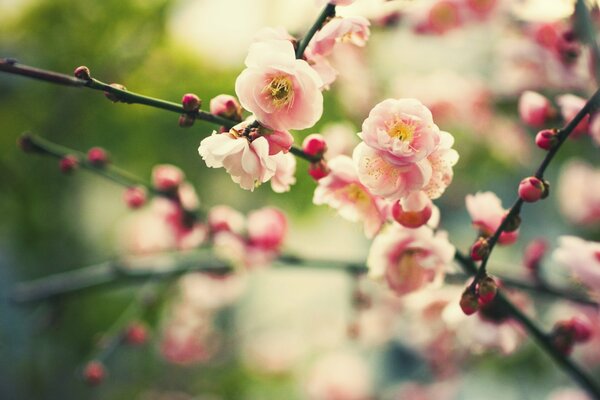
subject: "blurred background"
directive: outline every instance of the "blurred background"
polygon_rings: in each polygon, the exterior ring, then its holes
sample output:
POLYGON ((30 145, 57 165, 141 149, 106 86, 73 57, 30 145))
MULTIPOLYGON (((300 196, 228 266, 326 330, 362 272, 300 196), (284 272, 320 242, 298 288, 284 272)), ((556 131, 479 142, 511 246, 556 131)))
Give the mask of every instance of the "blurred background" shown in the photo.
MULTIPOLYGON (((177 115, 138 105, 112 104, 98 92, 57 86, 0 73, 0 399, 303 399, 316 368, 340 369, 359 385, 381 388, 372 398, 418 398, 393 394, 396 388, 409 381, 435 383, 437 378, 409 340, 412 335, 393 326, 398 322, 392 306, 368 323, 374 333, 362 342, 346 334, 355 317, 350 298, 357 282, 345 272, 275 268, 253 274, 233 288, 236 299, 213 314, 214 334, 205 358, 193 363, 172 362, 161 347, 162 334, 185 285, 175 279, 151 285, 155 302, 142 313, 151 338, 142 348, 121 347, 105 362, 110 373, 106 383, 90 389, 80 377, 82 367, 93 356, 100 333, 107 331, 138 296, 140 285, 111 286, 33 304, 13 305, 7 298, 15 284, 102 262, 123 252, 125 226, 132 213, 122 201, 123 188, 84 171, 65 177, 54 159, 23 154, 14 143, 26 130, 83 152, 95 145, 109 149, 113 163, 148 181, 153 165, 167 163, 182 167, 206 208, 224 203, 245 213, 266 205, 276 206, 287 213, 290 225, 285 251, 303 256, 364 262, 370 248, 360 225, 343 221, 333 210, 311 204, 315 184, 306 173, 307 163, 299 159, 296 185, 286 194, 275 194, 267 184, 250 193, 239 188, 222 169, 208 169, 197 153, 198 144, 216 127, 200 122, 190 129, 178 128, 177 115)), ((311 132, 343 131, 350 145, 372 106, 386 97, 417 97, 433 109, 436 123, 456 137, 455 149, 460 153, 453 183, 437 203, 442 213, 442 225, 458 249, 467 249, 475 237, 464 203, 465 194, 492 189, 508 208, 515 196, 516 183, 532 171, 544 155, 533 143, 535 131, 518 122, 517 99, 523 89, 539 90, 550 97, 567 92, 587 97, 594 88, 584 56, 568 72, 533 45, 524 28, 530 24, 564 20, 573 10, 572 0, 499 1, 493 15, 436 35, 419 34, 409 18, 416 2, 357 0, 353 6, 339 9, 342 15, 364 15, 372 20, 372 34, 367 48, 338 51, 332 59, 340 78, 325 95, 325 115, 315 128, 294 134, 298 141, 311 132)), ((197 93, 206 104, 219 93, 234 94, 234 83, 255 33, 264 26, 281 26, 300 37, 320 12, 318 2, 293 0, 103 0, 0 0, 0 57, 13 57, 22 63, 69 74, 76 66, 85 65, 102 81, 123 83, 129 90, 177 102, 185 92, 197 93)), ((480 399, 544 398, 554 389, 572 383, 529 341, 507 356, 497 349, 469 356, 460 376, 441 390, 451 398, 480 399)), ((522 276, 522 249, 532 239, 543 236, 554 248, 558 234, 575 234, 590 240, 600 240, 600 224, 585 226, 568 218, 555 185, 565 163, 576 158, 598 164, 598 150, 586 137, 566 145, 547 174, 554 191, 549 200, 526 209, 519 243, 497 250, 492 263, 493 271, 522 276)), ((546 264, 548 279, 559 281, 565 273, 546 264)), ((540 314, 556 312, 549 301, 539 301, 540 314)))

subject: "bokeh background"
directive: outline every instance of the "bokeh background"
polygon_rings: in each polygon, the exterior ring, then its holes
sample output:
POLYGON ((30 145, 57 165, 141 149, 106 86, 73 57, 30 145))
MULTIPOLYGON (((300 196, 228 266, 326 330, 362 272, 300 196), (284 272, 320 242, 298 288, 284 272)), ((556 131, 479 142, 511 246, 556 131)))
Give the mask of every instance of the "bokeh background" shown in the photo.
MULTIPOLYGON (((233 184, 223 170, 207 169, 197 153, 198 143, 215 128, 202 122, 189 129, 178 128, 177 115, 137 105, 112 104, 98 92, 61 87, 0 73, 0 369, 0 398, 7 399, 160 399, 304 399, 303 382, 311 362, 328 352, 353 346, 345 333, 352 314, 349 297, 353 281, 343 272, 276 268, 249 278, 240 300, 219 313, 222 354, 213 362, 183 367, 166 362, 157 343, 170 299, 177 294, 175 280, 155 284, 162 296, 144 316, 154 340, 141 349, 121 348, 109 358, 110 380, 91 389, 80 378, 80 369, 92 353, 99 334, 110 327, 137 294, 138 285, 99 289, 32 305, 12 305, 7 298, 15 284, 111 259, 121 251, 123 223, 131 213, 122 202, 122 188, 84 171, 70 176, 61 175, 56 160, 24 154, 14 144, 25 130, 83 151, 95 145, 107 148, 114 163, 147 180, 154 164, 169 163, 182 167, 206 207, 224 203, 245 212, 268 204, 283 209, 291 220, 286 250, 306 256, 363 262, 370 248, 359 224, 346 223, 331 210, 311 204, 315 184, 305 172, 308 164, 299 159, 296 185, 287 194, 274 194, 267 184, 250 193, 233 184), (293 365, 276 373, 265 372, 245 353, 248 346, 264 346, 293 365), (251 342, 260 336, 261 345, 251 342)), ((457 247, 466 250, 475 236, 464 206, 465 194, 493 189, 507 206, 514 200, 516 183, 532 171, 544 154, 533 146, 534 133, 518 123, 516 105, 520 90, 542 88, 550 95, 567 91, 587 95, 594 86, 585 74, 567 81, 549 73, 535 81, 511 62, 528 51, 516 27, 529 21, 561 19, 572 11, 572 2, 559 0, 513 1, 503 5, 502 17, 465 27, 441 36, 419 36, 403 25, 392 27, 373 26, 371 41, 364 51, 336 55, 341 77, 325 95, 325 114, 316 127, 295 134, 298 139, 341 122, 355 133, 373 105, 387 97, 415 96, 426 102, 441 99, 458 107, 439 125, 454 134, 461 159, 455 170, 455 180, 437 204, 442 212, 442 224, 457 247)), ((188 92, 196 93, 206 102, 219 93, 234 93, 234 83, 254 34, 263 26, 282 26, 300 36, 317 16, 320 7, 313 1, 287 0, 103 0, 0 0, 0 56, 13 57, 23 63, 66 73, 84 64, 101 80, 122 83, 130 90, 175 101, 188 92)), ((506 356, 495 352, 473 357, 462 376, 458 399, 509 399, 542 398, 555 387, 572 384, 532 343, 526 343, 519 352, 506 356)), ((576 234, 599 241, 599 228, 575 226, 563 217, 557 195, 526 210, 519 244, 496 252, 494 270, 520 275, 522 248, 531 239, 542 236, 554 245, 559 234, 576 234)), ((417 354, 397 340, 371 349, 365 357, 377 387, 390 387, 411 379, 426 381, 432 377, 417 354)), ((574 157, 598 162, 598 150, 582 139, 566 145, 547 176, 554 183, 564 162, 574 157)), ((342 12, 376 18, 381 13, 413 6, 412 2, 360 0, 342 12)), ((558 280, 564 273, 548 264, 545 274, 558 280)), ((550 303, 540 302, 542 312, 550 303)))

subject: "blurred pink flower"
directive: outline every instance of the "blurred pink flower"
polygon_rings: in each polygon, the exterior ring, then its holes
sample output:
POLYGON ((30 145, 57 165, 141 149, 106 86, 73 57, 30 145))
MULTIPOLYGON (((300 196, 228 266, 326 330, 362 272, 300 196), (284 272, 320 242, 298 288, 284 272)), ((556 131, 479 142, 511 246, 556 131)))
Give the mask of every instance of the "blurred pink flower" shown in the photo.
POLYGON ((378 232, 385 221, 386 217, 382 207, 382 201, 377 199, 359 180, 354 162, 348 156, 340 155, 327 162, 331 172, 325 177, 319 180, 313 199, 314 204, 319 205, 326 204, 337 210, 341 217, 353 222, 360 221, 364 223, 365 235, 370 238, 378 232))
POLYGON ((560 264, 566 267, 575 278, 593 291, 596 295, 600 295, 600 242, 586 241, 580 238, 573 236, 561 236, 559 239, 559 246, 552 254, 553 259, 560 264))
POLYGON ((559 176, 558 183, 558 198, 561 211, 568 221, 574 224, 591 225, 596 224, 600 222, 600 168, 595 168, 586 162, 579 160, 571 160, 564 165, 559 176))
POLYGON ((272 207, 265 207, 249 213, 247 219, 247 227, 249 242, 250 245, 258 247, 265 250, 279 250, 284 240, 287 233, 287 219, 284 213, 279 209, 272 207))
POLYGON ((527 90, 522 93, 519 99, 518 107, 520 118, 524 123, 533 127, 542 127, 554 112, 549 100, 542 95, 536 92, 527 90))
MULTIPOLYGON (((501 200, 492 192, 479 192, 474 195, 466 195, 466 207, 474 226, 485 236, 492 236, 502 222, 507 211, 502 207, 501 200)), ((518 230, 511 232, 503 232, 499 238, 499 244, 512 244, 518 239, 518 230)))
MULTIPOLYGON (((571 121, 582 108, 585 106, 586 100, 578 96, 571 94, 565 94, 556 97, 556 101, 560 109, 560 112, 565 122, 571 121)), ((589 128, 589 117, 585 116, 581 122, 576 127, 573 131, 570 137, 578 137, 587 132, 589 128)))
POLYGON ((253 113, 260 122, 270 128, 279 130, 296 129, 304 129, 312 126, 320 119, 323 109, 323 99, 320 89, 322 81, 318 74, 312 69, 306 61, 296 59, 292 42, 285 40, 267 40, 251 44, 245 63, 247 67, 238 77, 235 86, 236 93, 243 107, 253 113))
POLYGON ((409 99, 388 99, 381 102, 372 109, 367 119, 363 122, 362 131, 359 135, 366 144, 372 148, 380 151, 382 156, 390 163, 400 166, 419 161, 425 158, 435 150, 440 140, 440 129, 434 124, 431 112, 419 100, 407 98, 409 99))
POLYGON ((270 182, 273 191, 277 193, 283 193, 289 191, 291 186, 296 183, 296 179, 295 175, 296 169, 296 159, 294 155, 290 153, 278 153, 273 158, 276 164, 275 173, 270 182))
POLYGON ((560 388, 554 390, 549 396, 546 400, 592 400, 586 393, 580 390, 572 388, 560 388))
POLYGON ((454 143, 454 137, 447 132, 441 130, 439 144, 435 151, 428 156, 427 160, 431 166, 432 172, 430 179, 422 189, 431 199, 436 199, 441 196, 452 181, 453 177, 453 166, 459 161, 459 155, 452 147, 454 143))
POLYGON ((337 17, 332 19, 322 28, 314 36, 310 43, 311 53, 315 55, 327 56, 332 52, 336 42, 349 43, 361 47, 365 46, 370 34, 369 27, 370 23, 366 18, 359 16, 350 16, 348 17, 337 17))
POLYGON ((218 205, 211 208, 208 213, 208 223, 211 233, 214 233, 222 231, 226 231, 241 235, 245 228, 245 218, 242 213, 226 205, 218 205))
POLYGON ((241 121, 242 117, 242 109, 237 99, 233 96, 225 94, 220 94, 210 100, 210 113, 237 121, 241 121))
POLYGON ((438 278, 442 278, 453 260, 455 249, 448 241, 446 232, 440 230, 434 234, 433 230, 426 226, 415 229, 408 229, 395 224, 378 234, 372 243, 367 261, 371 276, 378 278, 385 278, 389 286, 396 294, 401 295, 417 290, 438 278))
POLYGON ((154 167, 152 171, 152 179, 153 185, 157 190, 164 191, 168 191, 173 190, 182 183, 185 177, 183 171, 179 168, 175 166, 168 164, 162 164, 154 167))

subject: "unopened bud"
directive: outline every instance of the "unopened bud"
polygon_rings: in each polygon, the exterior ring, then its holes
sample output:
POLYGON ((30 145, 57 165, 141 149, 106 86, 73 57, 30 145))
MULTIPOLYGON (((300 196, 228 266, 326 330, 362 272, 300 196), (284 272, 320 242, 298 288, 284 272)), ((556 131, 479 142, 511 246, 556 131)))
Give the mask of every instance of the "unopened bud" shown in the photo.
POLYGON ((476 241, 471 248, 471 259, 474 261, 480 261, 484 259, 489 253, 489 243, 486 238, 480 237, 476 241))
POLYGON ((236 121, 242 121, 242 108, 237 99, 231 95, 221 94, 211 99, 209 106, 210 110, 212 114, 220 116, 236 121))
POLYGON ((88 81, 91 80, 91 74, 89 68, 85 66, 78 66, 74 71, 74 76, 77 78, 88 81))
POLYGON ((106 376, 106 371, 104 366, 101 362, 93 360, 89 362, 84 369, 83 376, 86 382, 90 385, 94 386, 99 384, 103 382, 106 376))
POLYGON ((391 209, 392 217, 403 226, 407 228, 417 228, 426 224, 432 216, 433 208, 433 204, 428 196, 423 192, 412 192, 407 196, 401 200, 394 203, 391 209))
POLYGON ((543 198, 544 194, 546 191, 544 184, 539 178, 532 176, 526 178, 522 180, 519 186, 518 191, 519 196, 523 201, 528 202, 535 202, 543 198))
MULTIPOLYGON (((106 98, 113 102, 118 102, 123 101, 119 94, 106 91, 105 90, 104 94, 106 98)), ((126 91, 126 89, 123 85, 116 83, 111 83, 113 84, 108 85, 119 90, 126 91)))
POLYGON ((490 303, 495 297, 497 293, 498 289, 497 285, 493 278, 487 276, 479 281, 478 288, 479 301, 483 305, 490 303))
POLYGON ((144 205, 147 199, 147 194, 145 188, 140 186, 136 186, 134 187, 130 187, 125 190, 123 198, 127 206, 133 209, 136 209, 144 205))
POLYGON ((587 342, 592 336, 592 328, 589 322, 577 317, 573 317, 569 322, 571 328, 573 333, 573 337, 575 341, 580 343, 587 342))
POLYGON ((70 155, 66 155, 60 160, 59 165, 60 169, 62 173, 69 173, 76 169, 78 167, 79 161, 77 157, 75 155, 69 154, 70 155))
POLYGON ((310 164, 308 172, 311 177, 316 181, 317 181, 323 178, 329 174, 329 169, 326 164, 323 160, 313 163, 310 164))
POLYGON ((162 164, 154 167, 152 171, 152 181, 155 188, 160 191, 165 192, 169 192, 175 190, 183 181, 185 177, 183 171, 179 168, 175 166, 168 164, 162 164))
POLYGON ((108 155, 106 151, 102 148, 98 147, 93 147, 88 151, 87 155, 88 161, 92 164, 97 167, 102 167, 106 165, 108 161, 108 155))
POLYGON ((471 315, 478 311, 480 305, 479 304, 477 296, 468 286, 467 288, 463 293, 460 300, 460 306, 463 312, 467 315, 471 315))
POLYGON ((304 140, 302 144, 303 151, 308 154, 315 157, 322 157, 323 153, 326 151, 327 147, 325 140, 323 136, 315 133, 316 134, 311 134, 307 136, 304 140))
POLYGON ((549 150, 554 147, 554 145, 558 142, 557 129, 545 129, 540 131, 536 134, 535 141, 536 145, 540 148, 545 150, 549 150))
POLYGON ((145 343, 148 337, 147 328, 143 324, 138 322, 135 322, 130 324, 127 328, 125 332, 125 339, 128 344, 133 345, 141 345, 145 343))
POLYGON ((192 127, 195 121, 195 116, 193 115, 185 114, 181 114, 178 121, 180 127, 192 127))
POLYGON ((198 111, 201 105, 201 100, 197 95, 190 93, 186 94, 182 97, 182 106, 185 112, 193 112, 198 111))

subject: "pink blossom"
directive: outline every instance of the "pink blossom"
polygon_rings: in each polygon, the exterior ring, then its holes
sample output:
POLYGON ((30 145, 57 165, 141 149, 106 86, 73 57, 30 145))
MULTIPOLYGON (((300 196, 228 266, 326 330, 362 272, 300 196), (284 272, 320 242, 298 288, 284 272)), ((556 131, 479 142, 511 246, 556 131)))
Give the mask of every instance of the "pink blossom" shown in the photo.
POLYGON ((351 16, 349 17, 337 17, 332 19, 322 28, 317 32, 310 43, 311 51, 314 54, 326 56, 332 52, 336 42, 349 43, 359 47, 364 47, 370 34, 369 28, 370 24, 366 18, 359 16, 351 16))
MULTIPOLYGON (((586 100, 572 94, 565 94, 556 97, 556 101, 559 106, 561 115, 566 122, 571 121, 581 109, 585 106, 586 100)), ((576 127, 572 132, 571 137, 578 137, 587 132, 589 127, 589 118, 587 115, 576 127)))
POLYGON ((404 165, 422 160, 434 151, 440 140, 440 132, 438 127, 434 124, 431 112, 419 100, 407 98, 408 99, 388 99, 376 105, 371 111, 367 119, 363 122, 362 131, 359 135, 367 145, 381 152, 388 162, 397 165, 404 165))
POLYGON ((518 108, 520 117, 525 124, 535 127, 541 127, 554 112, 549 100, 539 93, 532 91, 524 91, 519 98, 518 108))
POLYGON ((236 210, 226 205, 220 205, 210 208, 208 215, 208 224, 211 232, 214 233, 222 231, 227 231, 236 234, 241 234, 245 228, 245 218, 243 214, 236 210))
POLYGON ((441 130, 439 144, 436 150, 426 158, 431 167, 432 173, 430 179, 422 189, 431 199, 436 199, 441 196, 452 181, 453 177, 453 166, 459 161, 459 155, 452 147, 454 143, 454 137, 447 132, 441 130))
POLYGON ((225 94, 220 94, 210 100, 210 113, 237 121, 241 121, 242 117, 242 109, 237 99, 233 96, 225 94))
POLYGON ((416 162, 403 165, 398 165, 390 163, 384 155, 389 154, 376 150, 364 143, 360 143, 355 149, 353 153, 353 158, 358 174, 361 183, 371 191, 374 195, 381 196, 390 200, 398 200, 406 196, 413 191, 418 191, 424 188, 433 176, 433 171, 431 163, 426 159, 416 162))
POLYGON ((423 9, 416 16, 417 21, 413 28, 416 33, 427 34, 434 34, 441 35, 453 29, 460 27, 463 23, 463 17, 461 14, 461 8, 456 0, 437 0, 423 9))
POLYGON ((296 159, 294 155, 290 153, 279 153, 272 158, 275 160, 276 166, 275 173, 270 182, 273 191, 277 193, 283 193, 289 191, 291 186, 296 183, 296 179, 295 175, 296 169, 296 159))
POLYGON ((270 128, 279 130, 296 129, 304 129, 312 126, 321 118, 323 107, 323 99, 320 89, 322 85, 321 79, 305 60, 296 60, 292 43, 284 40, 268 40, 262 42, 258 42, 251 45, 245 63, 247 67, 237 78, 235 86, 236 92, 241 103, 244 108, 254 113, 259 121, 270 128))
POLYGON ((296 39, 291 35, 290 35, 286 29, 281 26, 276 27, 265 27, 260 29, 254 36, 254 42, 262 42, 270 40, 282 40, 293 41, 296 39))
POLYGON ((591 225, 600 222, 600 168, 595 168, 583 161, 579 160, 572 160, 565 164, 560 173, 557 186, 557 190, 560 209, 566 219, 575 224, 591 225))
MULTIPOLYGON (((474 195, 466 195, 466 207, 472 220, 473 226, 477 228, 483 236, 492 236, 502 222, 507 211, 502 207, 501 200, 492 192, 479 192, 474 195)), ((504 232, 500 235, 499 244, 510 244, 516 242, 518 235, 518 230, 511 232, 504 232)))
POLYGON ((253 191, 255 187, 269 180, 276 173, 276 162, 269 154, 269 144, 266 138, 261 136, 251 141, 246 136, 239 136, 248 122, 244 122, 231 129, 228 133, 219 134, 214 130, 212 135, 202 140, 198 150, 208 167, 213 168, 224 167, 231 176, 232 180, 237 183, 244 189, 253 191))
POLYGON ((331 353, 326 355, 317 360, 310 370, 306 384, 306 389, 307 399, 314 400, 367 400, 371 398, 372 390, 372 380, 371 373, 365 360, 357 354, 346 351, 339 351, 341 352, 331 353))
POLYGON ((331 84, 336 80, 338 75, 338 71, 333 67, 326 57, 312 51, 312 47, 308 46, 304 53, 304 57, 308 63, 319 76, 322 81, 321 90, 328 90, 331 84))
POLYGON ((262 135, 267 141, 269 145, 269 155, 274 155, 281 152, 286 153, 288 152, 292 145, 294 140, 293 136, 287 131, 281 131, 275 130, 273 131, 264 129, 262 135))
POLYGON ((485 18, 490 15, 491 12, 497 7, 500 2, 499 0, 465 0, 465 4, 468 9, 479 18, 485 18))
POLYGON ((277 250, 281 247, 286 235, 288 226, 286 217, 284 213, 278 209, 271 207, 267 207, 253 211, 248 214, 247 224, 248 236, 250 245, 259 247, 266 250, 277 250))
POLYGON ((153 186, 157 189, 161 191, 169 191, 175 189, 178 185, 182 183, 185 177, 181 169, 172 165, 166 164, 155 166, 152 171, 152 178, 153 186))
POLYGON ((344 155, 351 156, 354 148, 358 142, 358 138, 356 135, 356 131, 353 126, 347 123, 332 123, 324 126, 321 132, 327 144, 327 149, 325 155, 325 159, 331 159, 338 155, 344 155))
POLYGON ((552 254, 553 259, 567 268, 572 274, 577 279, 596 293, 600 295, 600 242, 586 241, 574 236, 561 236, 559 239, 559 246, 552 254))
POLYGON ((360 181, 353 161, 347 156, 340 155, 327 162, 331 172, 326 176, 320 179, 314 193, 313 202, 318 205, 326 204, 337 210, 342 217, 350 221, 363 221, 366 237, 373 237, 380 229, 386 219, 381 203, 360 181))
POLYGON ((455 249, 448 241, 446 232, 440 230, 434 234, 432 229, 425 226, 415 229, 408 229, 394 224, 377 236, 372 243, 367 262, 370 271, 370 275, 376 278, 385 278, 389 286, 396 294, 401 295, 417 290, 443 276, 453 260, 455 249))
POLYGON ((404 227, 409 228, 416 228, 426 224, 432 216, 433 204, 428 196, 423 191, 415 191, 417 192, 412 192, 406 197, 394 203, 391 210, 393 218, 404 227))

